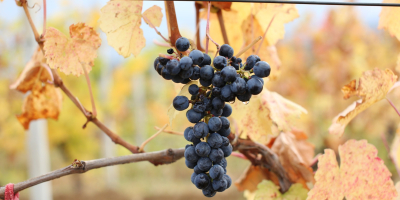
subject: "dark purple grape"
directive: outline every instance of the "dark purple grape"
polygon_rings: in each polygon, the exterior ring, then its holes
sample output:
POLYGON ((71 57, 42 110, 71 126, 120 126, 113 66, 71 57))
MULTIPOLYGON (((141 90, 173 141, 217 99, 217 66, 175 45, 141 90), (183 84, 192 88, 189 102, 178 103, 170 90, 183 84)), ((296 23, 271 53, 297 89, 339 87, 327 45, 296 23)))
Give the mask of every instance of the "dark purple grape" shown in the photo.
POLYGON ((189 49, 190 45, 190 43, 188 39, 184 37, 181 37, 177 39, 175 45, 177 49, 178 50, 182 52, 187 51, 189 49))
POLYGON ((233 56, 234 52, 233 48, 227 44, 225 44, 220 47, 219 55, 230 58, 233 56))
POLYGON ((203 62, 204 58, 204 56, 202 52, 198 50, 194 50, 190 52, 189 56, 192 60, 194 65, 198 65, 203 62))
POLYGON ((187 109, 189 105, 189 99, 185 96, 176 96, 173 101, 173 106, 176 110, 181 111, 187 109))
POLYGON ((197 95, 199 91, 199 89, 198 85, 194 84, 193 84, 189 86, 188 90, 191 95, 197 95))
POLYGON ((221 71, 221 77, 224 81, 230 83, 228 82, 232 82, 236 80, 236 77, 237 73, 235 68, 231 66, 228 66, 224 68, 221 71))
POLYGON ((260 59, 257 55, 252 55, 248 57, 246 61, 246 65, 244 69, 247 70, 248 70, 252 69, 257 62, 261 60, 260 59))
POLYGON ((191 58, 187 57, 184 57, 180 59, 179 66, 182 70, 189 70, 187 69, 192 68, 193 62, 191 58))
POLYGON ((261 78, 268 77, 270 74, 271 69, 269 64, 267 62, 263 61, 260 61, 256 63, 253 69, 254 74, 259 77, 261 78))

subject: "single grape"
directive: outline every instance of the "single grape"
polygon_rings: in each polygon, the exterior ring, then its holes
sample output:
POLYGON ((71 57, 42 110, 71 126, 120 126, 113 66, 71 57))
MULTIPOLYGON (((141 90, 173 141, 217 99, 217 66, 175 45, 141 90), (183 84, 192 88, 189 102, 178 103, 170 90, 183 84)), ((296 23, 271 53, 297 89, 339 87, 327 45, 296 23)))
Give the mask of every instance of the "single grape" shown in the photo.
POLYGON ((224 177, 224 171, 223 167, 222 167, 219 165, 214 165, 214 167, 213 165, 209 171, 209 174, 212 179, 220 179, 224 177))
POLYGON ((247 88, 248 92, 254 95, 260 94, 263 89, 263 85, 261 81, 259 79, 255 78, 252 78, 247 81, 247 88))
POLYGON ((233 56, 234 52, 233 48, 227 44, 225 44, 220 47, 219 55, 230 58, 233 56))
POLYGON ((193 169, 194 169, 194 168, 197 164, 197 162, 191 162, 187 160, 185 160, 185 163, 188 168, 193 169))
POLYGON ((178 50, 182 52, 187 51, 189 49, 190 45, 190 43, 188 39, 184 37, 181 37, 177 39, 175 45, 177 49, 178 50))
POLYGON ((197 123, 198 122, 203 118, 203 114, 201 113, 196 112, 192 109, 191 109, 187 111, 186 116, 189 122, 193 123, 197 123))
POLYGON ((159 62, 163 65, 165 66, 166 65, 168 61, 171 61, 167 58, 161 57, 159 57, 159 62))
POLYGON ((208 125, 204 122, 198 122, 200 123, 196 123, 193 129, 194 133, 194 136, 198 138, 202 138, 207 136, 209 132, 208 125))
POLYGON ((221 78, 226 82, 232 82, 236 80, 236 77, 237 73, 235 68, 231 66, 228 66, 224 68, 221 71, 221 78))
MULTIPOLYGON (((243 102, 247 102, 251 99, 252 95, 251 93, 247 91, 247 88, 246 91, 243 95, 237 95, 237 99, 243 102)), ((247 87, 247 84, 246 85, 247 87)))
POLYGON ((248 70, 252 69, 257 62, 261 60, 260 59, 259 56, 255 55, 250 55, 247 59, 246 61, 246 65, 244 69, 247 70, 248 70))
POLYGON ((225 179, 221 178, 222 179, 214 179, 212 183, 213 189, 217 191, 224 191, 226 189, 227 185, 227 183, 225 179))
POLYGON ((224 153, 224 157, 227 157, 231 155, 232 151, 232 149, 233 149, 231 144, 227 145, 229 146, 222 146, 221 149, 224 153))
POLYGON ((239 77, 236 77, 236 79, 231 85, 231 91, 237 95, 242 95, 246 93, 246 82, 243 78, 239 77))
POLYGON ((180 83, 185 79, 183 78, 178 74, 176 75, 172 78, 172 81, 175 83, 180 83))
POLYGON ((213 86, 217 87, 221 87, 225 86, 226 83, 225 82, 222 78, 221 76, 221 72, 215 72, 213 78, 212 77, 212 82, 213 86))
POLYGON ((225 170, 227 166, 227 162, 225 157, 224 157, 220 160, 222 161, 216 162, 213 163, 216 164, 217 164, 221 166, 222 166, 225 170))
POLYGON ((221 93, 221 88, 217 87, 214 87, 212 90, 212 96, 219 97, 221 93))
POLYGON ((240 64, 241 62, 242 64, 242 59, 241 58, 237 58, 236 61, 236 63, 240 64))
POLYGON ((209 155, 210 160, 214 162, 215 163, 220 163, 221 161, 224 157, 224 151, 223 153, 222 149, 218 148, 215 148, 211 149, 211 151, 209 155))
POLYGON ((231 131, 229 127, 228 129, 220 129, 218 132, 221 136, 228 137, 231 131))
POLYGON ((211 112, 211 114, 218 117, 222 115, 223 111, 223 109, 212 109, 211 112))
POLYGON ((204 196, 208 197, 212 197, 216 195, 216 191, 213 189, 212 184, 208 184, 210 185, 206 187, 206 188, 202 190, 204 196))
POLYGON ((210 183, 211 182, 210 178, 207 174, 203 173, 199 174, 195 177, 194 183, 198 189, 203 189, 207 187, 210 183))
POLYGON ((251 78, 255 78, 260 81, 261 81, 264 86, 264 82, 263 78, 261 78, 255 75, 252 75, 251 78))
POLYGON ((196 102, 193 106, 193 110, 197 112, 202 113, 206 111, 206 104, 205 106, 204 102, 196 102))
POLYGON ((201 68, 200 69, 200 78, 206 80, 210 80, 212 79, 214 75, 214 71, 212 67, 210 65, 206 65, 201 68))
POLYGON ((191 141, 193 138, 193 127, 187 127, 184 132, 184 137, 187 141, 191 141))
POLYGON ((269 64, 267 62, 263 61, 260 61, 256 63, 253 69, 254 74, 259 77, 261 78, 268 77, 270 74, 271 69, 269 64))
POLYGON ((174 76, 170 74, 170 73, 167 69, 167 67, 163 67, 161 71, 161 75, 164 79, 169 80, 171 80, 174 76))
POLYGON ((222 125, 222 127, 220 128, 224 129, 228 129, 230 126, 230 121, 225 117, 224 116, 220 117, 220 118, 222 125))
POLYGON ((223 109, 225 105, 225 102, 220 99, 219 97, 215 97, 212 101, 213 110, 214 109, 223 109))
POLYGON ((167 69, 170 73, 172 75, 176 75, 180 72, 181 68, 179 66, 179 61, 175 59, 173 59, 169 61, 168 62, 166 65, 167 69))
POLYGON ((213 65, 216 69, 220 69, 220 70, 226 67, 227 65, 227 59, 225 57, 221 56, 218 56, 214 58, 213 65))
POLYGON ((219 131, 220 130, 222 126, 222 122, 221 122, 220 118, 216 117, 212 117, 209 119, 208 126, 210 131, 215 132, 219 131))
POLYGON ((189 104, 189 99, 185 96, 176 96, 173 101, 173 106, 176 110, 181 111, 182 111, 188 108, 189 104))
POLYGON ((226 174, 222 177, 226 180, 227 184, 227 188, 229 188, 231 186, 232 180, 229 175, 226 175, 226 174))
POLYGON ((189 70, 187 69, 192 68, 193 62, 191 58, 187 57, 184 57, 180 59, 179 66, 182 70, 189 70))
POLYGON ((211 133, 209 137, 208 138, 207 142, 211 148, 218 148, 222 146, 222 139, 221 135, 220 135, 217 133, 211 133))
POLYGON ((235 98, 234 94, 231 90, 231 89, 230 85, 225 85, 223 88, 222 86, 220 98, 224 101, 227 102, 231 100, 233 98, 235 98))
POLYGON ((224 109, 223 107, 223 112, 222 116, 227 117, 229 117, 232 113, 232 108, 229 104, 225 104, 224 109))
MULTIPOLYGON (((208 171, 206 171, 200 170, 197 165, 193 168, 195 173, 198 174, 203 173, 208 171)), ((196 162, 196 164, 197 164, 197 163, 196 162)))
POLYGON ((189 68, 188 70, 181 70, 179 74, 180 77, 184 79, 189 79, 189 82, 190 80, 189 78, 193 75, 193 68, 189 68))
POLYGON ((222 138, 222 146, 228 146, 230 142, 230 141, 227 137, 221 136, 222 138))
POLYGON ((201 67, 207 65, 211 65, 212 61, 211 63, 211 57, 207 54, 203 53, 204 57, 204 59, 199 66, 201 67))
POLYGON ((175 51, 171 48, 170 47, 167 51, 168 54, 173 54, 174 52, 175 51))
MULTIPOLYGON (((212 161, 207 157, 202 157, 200 158, 199 158, 197 162, 197 167, 200 169, 198 170, 207 171, 212 167, 212 161)), ((196 155, 197 157, 197 154, 196 155)))
POLYGON ((194 67, 193 68, 193 75, 189 78, 192 80, 198 80, 200 77, 200 68, 196 66, 194 67))
POLYGON ((194 181, 195 177, 199 174, 196 174, 194 171, 194 173, 192 173, 191 177, 191 181, 194 185, 194 181))
POLYGON ((184 155, 185 159, 190 162, 198 162, 198 161, 200 157, 196 154, 195 149, 195 147, 191 146, 193 147, 189 147, 185 150, 184 155))
POLYGON ((197 95, 199 91, 199 89, 198 85, 194 84, 193 84, 189 86, 188 90, 191 95, 197 95))
POLYGON ((194 65, 198 65, 203 62, 204 58, 204 56, 202 52, 198 50, 194 50, 190 52, 189 56, 192 60, 194 65))
POLYGON ((210 111, 212 109, 212 105, 211 100, 206 97, 202 97, 202 101, 203 103, 206 107, 206 111, 210 111))
POLYGON ((195 150, 198 156, 202 157, 206 157, 210 154, 211 150, 211 149, 210 145, 206 142, 200 142, 200 143, 196 145, 195 150))
POLYGON ((207 80, 200 78, 200 84, 205 87, 207 87, 211 85, 212 84, 212 80, 207 80))

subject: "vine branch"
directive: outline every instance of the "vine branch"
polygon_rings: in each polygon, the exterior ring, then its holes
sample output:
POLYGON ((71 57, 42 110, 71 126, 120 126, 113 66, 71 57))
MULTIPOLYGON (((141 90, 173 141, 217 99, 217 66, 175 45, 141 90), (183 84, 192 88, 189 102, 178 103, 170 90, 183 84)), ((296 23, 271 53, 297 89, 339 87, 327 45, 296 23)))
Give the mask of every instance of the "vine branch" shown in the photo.
POLYGON ((151 22, 145 15, 142 15, 143 20, 152 28, 156 31, 156 33, 164 39, 164 41, 169 42, 167 43, 171 42, 163 36, 151 22))
POLYGON ((219 23, 223 38, 225 44, 229 44, 229 42, 227 34, 225 27, 224 21, 222 13, 222 9, 220 9, 217 11, 217 15, 219 23))

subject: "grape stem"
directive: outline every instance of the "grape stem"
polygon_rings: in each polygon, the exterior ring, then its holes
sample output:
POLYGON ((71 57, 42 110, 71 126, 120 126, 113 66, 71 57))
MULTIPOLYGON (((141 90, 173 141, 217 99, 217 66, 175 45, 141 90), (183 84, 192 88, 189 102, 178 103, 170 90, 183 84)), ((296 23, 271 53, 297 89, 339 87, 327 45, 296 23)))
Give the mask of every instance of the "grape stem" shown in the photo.
POLYGON ((86 68, 82 62, 81 65, 81 66, 84 72, 86 80, 88 87, 91 100, 92 109, 93 115, 92 113, 91 118, 96 118, 97 114, 97 112, 94 99, 93 95, 92 90, 90 79, 88 75, 87 69, 86 68))
POLYGON ((155 44, 159 46, 170 48, 174 48, 168 43, 168 44, 160 42, 154 39, 153 42, 155 44))
POLYGON ((265 31, 262 39, 256 52, 255 53, 257 56, 262 46, 263 42, 266 37, 266 35, 269 29, 277 14, 274 14, 274 15, 268 25, 265 31))
POLYGON ((46 4, 46 0, 43 0, 43 31, 41 37, 42 39, 45 35, 46 31, 46 26, 47 16, 46 12, 47 14, 46 4))
POLYGON ((239 57, 245 52, 252 47, 259 41, 263 38, 260 36, 258 37, 254 40, 247 46, 238 53, 237 53, 235 57, 239 58, 237 57, 239 57))
POLYGON ((399 116, 400 116, 400 113, 395 106, 391 101, 390 99, 386 98, 386 99, 389 103, 399 116))
MULTIPOLYGON (((180 132, 169 130, 163 130, 164 133, 167 133, 175 135, 181 135, 179 136, 185 135, 181 132, 180 132)), ((156 126, 154 127, 156 130, 160 130, 162 129, 156 126)))
POLYGON ((208 54, 209 38, 208 36, 209 32, 209 25, 210 15, 211 3, 209 0, 208 5, 207 16, 206 31, 206 42, 205 53, 208 54))
POLYGON ((219 20, 220 28, 222 33, 223 39, 225 44, 229 44, 229 42, 227 34, 225 27, 224 21, 222 13, 222 9, 219 9, 217 12, 218 22, 219 20))
POLYGON ((150 141, 156 137, 161 133, 165 130, 164 129, 169 125, 167 124, 166 124, 153 135, 145 141, 140 145, 139 152, 143 152, 145 145, 150 142, 150 141))
POLYGON ((155 30, 158 35, 164 39, 164 41, 168 42, 169 43, 171 42, 163 36, 151 22, 145 15, 142 15, 143 20, 152 28, 155 30))
POLYGON ((161 57, 169 59, 174 59, 174 57, 169 55, 164 55, 166 54, 159 53, 159 57, 161 57))

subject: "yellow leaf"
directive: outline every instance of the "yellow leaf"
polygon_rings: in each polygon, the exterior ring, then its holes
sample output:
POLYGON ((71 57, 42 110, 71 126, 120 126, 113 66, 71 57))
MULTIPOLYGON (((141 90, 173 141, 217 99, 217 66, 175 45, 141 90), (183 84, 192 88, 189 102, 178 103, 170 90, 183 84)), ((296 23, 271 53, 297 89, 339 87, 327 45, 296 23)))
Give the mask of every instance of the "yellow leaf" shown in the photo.
POLYGON ((145 47, 145 40, 142 29, 140 28, 141 22, 141 14, 143 2, 141 1, 128 1, 117 0, 113 1, 109 1, 101 10, 101 15, 99 21, 100 27, 107 35, 109 45, 113 47, 118 53, 126 58, 132 54, 136 56, 140 53, 141 49, 145 47))
POLYGON ((153 6, 147 9, 143 14, 149 21, 150 19, 151 24, 157 27, 159 27, 161 24, 162 19, 163 15, 159 6, 155 5, 153 5, 153 6))
POLYGON ((264 88, 263 92, 260 94, 252 97, 250 102, 246 106, 241 102, 236 102, 233 106, 233 110, 232 117, 238 126, 238 133, 243 132, 242 137, 244 138, 248 136, 253 140, 267 145, 271 138, 275 137, 282 131, 291 131, 292 127, 291 123, 294 118, 298 118, 303 113, 308 113, 305 109, 298 105, 284 98, 280 95, 274 92, 271 92, 264 88))
POLYGON ((382 161, 377 155, 377 149, 365 140, 355 141, 357 140, 349 140, 343 145, 339 146, 339 152, 341 164, 340 168, 339 168, 334 151, 330 149, 325 149, 325 154, 319 157, 318 169, 315 175, 316 184, 313 187, 308 194, 308 200, 333 199, 343 199, 344 196, 347 200, 362 199, 392 199, 398 195, 391 179, 391 174, 382 161))
MULTIPOLYGON (((190 105, 186 110, 180 111, 175 110, 175 109, 172 104, 171 104, 168 109, 169 125, 171 128, 172 129, 173 129, 172 126, 173 121, 177 115, 181 113, 185 113, 186 115, 187 110, 191 109, 190 108, 190 105)), ((199 85, 198 81, 190 81, 190 82, 183 86, 181 90, 177 96, 185 96, 189 98, 190 100, 191 96, 191 95, 188 90, 189 86, 193 84, 199 85)))
POLYGON ((26 65, 20 76, 18 78, 16 82, 11 85, 10 84, 10 89, 14 89, 24 93, 32 89, 35 84, 36 81, 43 82, 51 81, 53 80, 51 72, 46 68, 42 66, 45 64, 45 60, 41 50, 38 48, 35 52, 31 59, 26 65))
POLYGON ((41 82, 37 82, 32 89, 32 93, 28 95, 24 101, 23 110, 22 108, 23 113, 17 116, 17 118, 24 127, 25 129, 29 128, 30 121, 42 118, 49 118, 58 119, 62 104, 62 96, 61 92, 59 88, 55 88, 54 85, 46 84, 42 87, 41 82))
MULTIPOLYGON (((400 8, 398 7, 382 7, 381 13, 380 14, 380 18, 378 28, 381 29, 383 28, 387 30, 391 35, 396 37, 399 41, 400 39, 400 20, 399 22, 400 14, 400 8)), ((400 3, 400 0, 383 0, 383 3, 400 3)))
POLYGON ((89 72, 94 64, 94 60, 97 56, 97 50, 101 44, 101 40, 98 33, 94 30, 83 23, 79 23, 75 25, 74 24, 69 27, 70 33, 71 38, 67 38, 66 36, 56 29, 51 27, 46 30, 44 46, 45 54, 46 59, 49 66, 54 69, 60 69, 60 71, 66 74, 71 74, 78 76, 84 74, 83 67, 89 72))
POLYGON ((347 99, 353 96, 358 96, 362 101, 355 102, 344 111, 334 118, 332 124, 329 129, 330 133, 335 135, 342 136, 346 126, 355 116, 369 107, 373 104, 385 98, 388 92, 396 81, 398 77, 389 69, 383 70, 376 68, 373 70, 367 71, 363 73, 363 76, 359 79, 358 88, 356 88, 356 80, 351 81, 350 83, 346 85, 341 89, 344 94, 344 98, 347 99))

